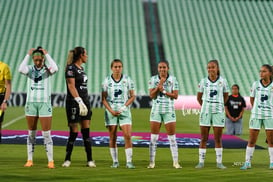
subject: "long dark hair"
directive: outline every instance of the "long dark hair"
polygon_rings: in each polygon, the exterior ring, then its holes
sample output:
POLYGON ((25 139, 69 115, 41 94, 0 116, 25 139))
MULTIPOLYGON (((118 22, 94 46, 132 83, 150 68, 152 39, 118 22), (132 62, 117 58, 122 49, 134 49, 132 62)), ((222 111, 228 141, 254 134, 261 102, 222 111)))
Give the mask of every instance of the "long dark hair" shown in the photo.
POLYGON ((76 62, 76 61, 80 59, 80 56, 84 54, 85 50, 85 48, 81 47, 75 47, 74 49, 69 51, 67 58, 67 62, 66 65, 69 65, 76 62))

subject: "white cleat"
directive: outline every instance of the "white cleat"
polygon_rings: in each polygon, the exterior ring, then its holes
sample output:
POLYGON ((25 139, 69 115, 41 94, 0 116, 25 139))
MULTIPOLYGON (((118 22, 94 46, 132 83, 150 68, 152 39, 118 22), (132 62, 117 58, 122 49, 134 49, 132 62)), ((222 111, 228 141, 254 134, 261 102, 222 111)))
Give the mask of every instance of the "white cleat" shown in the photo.
POLYGON ((146 167, 150 169, 156 168, 155 167, 155 163, 154 162, 150 162, 150 164, 146 167))
POLYGON ((71 161, 67 160, 62 164, 62 167, 70 167, 71 163, 71 161))
POLYGON ((173 167, 177 169, 181 169, 182 167, 178 162, 174 162, 173 165, 173 167))
POLYGON ((96 166, 95 162, 93 161, 88 161, 87 163, 87 167, 95 168, 96 166))

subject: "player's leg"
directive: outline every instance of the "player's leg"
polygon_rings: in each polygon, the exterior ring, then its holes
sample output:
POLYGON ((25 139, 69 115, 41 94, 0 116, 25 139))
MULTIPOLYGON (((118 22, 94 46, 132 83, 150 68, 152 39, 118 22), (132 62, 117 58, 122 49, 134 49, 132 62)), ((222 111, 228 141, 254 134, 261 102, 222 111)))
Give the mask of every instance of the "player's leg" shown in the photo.
POLYGON ((251 160, 252 160, 255 149, 255 146, 259 133, 260 130, 256 129, 249 129, 249 137, 248 144, 246 148, 245 161, 244 165, 240 168, 243 170, 245 170, 251 168, 251 160))
POLYGON ((38 119, 40 119, 42 131, 42 135, 44 140, 44 145, 48 160, 48 168, 56 168, 54 167, 53 152, 53 141, 51 135, 51 129, 52 117, 41 117, 38 119))
POLYGON ((165 125, 166 130, 168 137, 168 141, 169 139, 171 153, 173 161, 173 167, 177 169, 180 168, 182 168, 179 163, 178 158, 178 148, 176 138, 176 134, 175 136, 176 130, 176 120, 174 120, 169 117, 169 119, 167 119, 168 117, 167 115, 167 118, 164 118, 166 122, 165 125))
POLYGON ((79 114, 79 110, 75 102, 73 101, 67 100, 66 103, 66 113, 69 129, 70 130, 69 135, 66 146, 66 153, 64 163, 61 165, 64 167, 69 167, 71 164, 71 157, 74 146, 75 141, 78 135, 78 126, 79 114))
POLYGON ((121 127, 123 134, 123 135, 125 142, 125 146, 126 162, 126 167, 130 169, 136 168, 135 167, 132 162, 132 157, 133 153, 131 137, 131 130, 132 132, 131 124, 123 124, 119 127, 121 127))
POLYGON ((161 122, 159 121, 157 121, 154 119, 150 121, 150 128, 151 132, 150 139, 149 149, 150 163, 148 167, 149 168, 154 168, 155 166, 155 159, 157 146, 157 142, 159 137, 160 128, 161 126, 161 122))
POLYGON ((208 139, 210 129, 211 125, 211 114, 207 113, 200 113, 199 121, 201 137, 200 139, 199 152, 199 163, 194 167, 198 169, 205 167, 204 166, 205 159, 206 153, 206 146, 208 139))
POLYGON ((26 167, 30 167, 33 166, 33 157, 34 151, 36 140, 36 134, 38 118, 37 116, 26 116, 26 117, 28 128, 27 146, 27 161, 24 166, 26 167))
POLYGON ((161 119, 161 114, 155 112, 151 112, 150 115, 150 127, 151 133, 150 137, 149 152, 150 163, 147 168, 154 168, 155 166, 155 159, 157 146, 157 142, 159 137, 159 134, 161 125, 162 117, 161 119))
POLYGON ((249 136, 248 143, 246 148, 245 161, 244 165, 239 169, 244 170, 251 168, 251 160, 252 160, 255 149, 255 145, 259 134, 260 128, 261 130, 262 120, 253 118, 250 118, 249 125, 249 136))
POLYGON ((206 155, 206 146, 208 139, 210 128, 210 126, 200 126, 201 138, 200 144, 199 147, 199 163, 194 167, 197 168, 203 168, 204 166, 205 159, 206 155))
POLYGON ((222 163, 223 150, 222 143, 222 139, 223 127, 213 127, 214 134, 215 146, 216 158, 217 168, 224 169, 226 168, 222 163))
POLYGON ((90 137, 90 120, 84 120, 80 123, 81 125, 81 131, 84 143, 85 150, 86 152, 87 162, 87 166, 90 167, 96 167, 94 160, 93 162, 92 149, 90 137))
POLYGON ((273 170, 273 120, 272 118, 270 119, 266 119, 264 120, 264 124, 266 132, 266 137, 268 145, 268 149, 270 160, 269 169, 273 170))
POLYGON ((66 153, 64 163, 61 165, 64 167, 69 167, 71 164, 71 157, 73 150, 75 141, 78 135, 78 123, 69 123, 69 128, 70 130, 68 140, 66 146, 66 153))
POLYGON ((112 168, 117 168, 119 167, 118 154, 118 150, 116 142, 117 138, 117 125, 110 125, 108 126, 107 126, 109 133, 109 145, 110 153, 113 163, 111 167, 112 168))

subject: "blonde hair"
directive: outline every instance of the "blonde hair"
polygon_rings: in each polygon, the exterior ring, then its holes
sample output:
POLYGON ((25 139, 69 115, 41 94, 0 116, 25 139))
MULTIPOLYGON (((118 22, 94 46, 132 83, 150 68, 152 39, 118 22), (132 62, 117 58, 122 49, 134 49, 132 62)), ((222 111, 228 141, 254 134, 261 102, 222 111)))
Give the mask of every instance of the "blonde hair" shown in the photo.
POLYGON ((67 58, 67 60, 66 65, 70 65, 70 64, 74 63, 79 60, 81 55, 83 55, 85 52, 85 48, 81 47, 75 47, 74 49, 69 51, 67 58))

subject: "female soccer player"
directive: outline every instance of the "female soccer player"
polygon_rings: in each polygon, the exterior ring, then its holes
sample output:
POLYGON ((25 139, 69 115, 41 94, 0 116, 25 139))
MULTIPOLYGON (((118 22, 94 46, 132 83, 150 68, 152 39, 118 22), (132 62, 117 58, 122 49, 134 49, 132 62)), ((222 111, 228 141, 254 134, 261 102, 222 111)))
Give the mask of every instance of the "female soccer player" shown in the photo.
POLYGON ((208 77, 203 78, 199 84, 199 87, 197 95, 197 100, 202 107, 201 108, 200 119, 199 117, 201 136, 201 140, 199 148, 199 164, 194 168, 203 168, 205 159, 206 151, 206 146, 209 134, 210 129, 211 125, 213 127, 215 144, 217 168, 222 169, 226 168, 222 163, 222 150, 223 152, 222 143, 222 134, 225 123, 224 103, 227 101, 229 88, 226 79, 220 76, 220 71, 219 64, 217 60, 210 60, 207 65, 208 77))
POLYGON ((251 89, 250 96, 250 102, 253 107, 251 111, 251 115, 249 125, 249 138, 247 148, 246 146, 245 162, 241 169, 244 170, 251 168, 251 161, 254 152, 255 146, 261 127, 265 127, 267 141, 268 145, 268 150, 270 158, 270 162, 269 169, 273 169, 273 92, 272 73, 273 71, 271 66, 265 63, 260 69, 260 80, 254 82, 251 89))
POLYGON ((112 74, 106 77, 102 84, 102 102, 106 109, 105 114, 105 124, 108 129, 110 138, 109 144, 110 152, 113 162, 111 168, 119 168, 118 155, 118 150, 116 142, 117 138, 117 131, 119 125, 123 133, 125 144, 126 163, 126 167, 130 169, 134 169, 135 167, 132 162, 132 151, 131 130, 132 120, 131 115, 130 106, 133 102, 135 98, 134 87, 135 87, 134 83, 130 77, 126 75, 122 74, 123 64, 121 60, 116 59, 111 62, 111 66, 112 74))
POLYGON ((25 113, 28 126, 27 151, 28 158, 25 167, 29 167, 33 166, 33 157, 37 126, 38 118, 41 123, 42 133, 44 140, 45 149, 47 154, 48 162, 48 168, 54 168, 53 153, 53 142, 51 136, 52 109, 51 102, 51 77, 54 73, 58 71, 58 67, 46 50, 41 47, 36 48, 38 49, 31 48, 25 57, 19 67, 19 72, 27 76, 28 77, 27 92, 27 99, 25 107, 25 113), (27 65, 31 56, 35 65, 27 65), (49 64, 45 65, 45 57, 49 64))
POLYGON ((81 65, 87 62, 87 58, 88 58, 86 50, 82 47, 75 47, 74 49, 69 51, 65 73, 66 79, 67 88, 66 107, 66 112, 70 134, 67 142, 66 149, 66 154, 64 163, 61 165, 64 167, 69 167, 71 164, 71 156, 73 149, 74 143, 77 137, 78 133, 78 122, 81 128, 81 132, 83 139, 87 160, 87 167, 96 167, 95 163, 92 158, 92 151, 90 137, 90 122, 92 114, 90 109, 90 105, 88 93, 87 81, 88 79, 84 70, 81 65))
POLYGON ((149 82, 149 87, 150 97, 152 100, 152 109, 150 115, 150 123, 151 133, 149 150, 150 156, 150 163, 148 168, 155 168, 155 161, 156 149, 157 141, 159 137, 160 128, 162 123, 165 125, 166 130, 170 144, 170 148, 173 160, 173 167, 179 169, 177 168, 182 168, 178 161, 178 149, 177 145, 175 132, 176 128, 176 116, 174 106, 174 99, 177 99, 179 89, 177 79, 173 76, 168 74, 169 67, 169 63, 166 61, 160 61, 158 64, 158 75, 152 76, 149 82))
POLYGON ((0 104, 1 102, 0 107, 0 144, 1 142, 1 136, 2 123, 4 119, 4 115, 5 111, 7 108, 7 103, 11 93, 11 78, 12 78, 9 66, 3 62, 0 61, 0 104))
POLYGON ((239 86, 236 84, 235 83, 232 87, 232 94, 230 95, 229 96, 227 101, 225 105, 226 119, 226 134, 231 135, 241 135, 242 133, 242 125, 243 123, 242 118, 244 111, 245 106, 246 108, 246 104, 244 98, 240 95, 239 90, 239 86))

